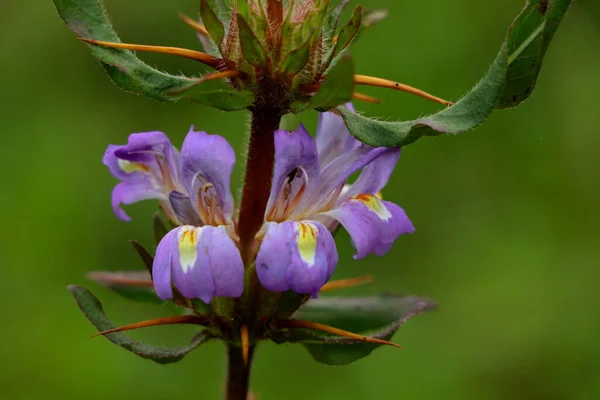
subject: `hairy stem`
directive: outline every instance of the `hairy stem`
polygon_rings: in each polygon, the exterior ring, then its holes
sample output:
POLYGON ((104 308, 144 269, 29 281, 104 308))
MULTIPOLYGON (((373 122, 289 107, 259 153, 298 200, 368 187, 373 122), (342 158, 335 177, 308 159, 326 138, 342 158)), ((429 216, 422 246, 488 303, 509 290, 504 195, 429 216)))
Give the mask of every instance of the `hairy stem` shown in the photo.
POLYGON ((255 235, 263 224, 266 207, 270 193, 275 155, 274 142, 274 133, 279 127, 282 115, 281 111, 267 107, 253 109, 247 162, 239 216, 238 233, 240 240, 242 255, 248 266, 249 247, 252 243, 255 235))
POLYGON ((250 346, 247 363, 245 360, 242 349, 239 347, 229 345, 228 350, 228 371, 226 393, 226 400, 247 400, 248 394, 250 374, 251 365, 253 353, 253 348, 250 346))

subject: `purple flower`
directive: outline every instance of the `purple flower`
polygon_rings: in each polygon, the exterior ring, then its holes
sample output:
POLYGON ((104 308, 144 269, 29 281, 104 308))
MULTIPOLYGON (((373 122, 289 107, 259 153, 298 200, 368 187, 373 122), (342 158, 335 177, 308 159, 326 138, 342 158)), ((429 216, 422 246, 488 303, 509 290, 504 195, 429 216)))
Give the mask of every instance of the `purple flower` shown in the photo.
POLYGON ((372 253, 382 255, 390 249, 393 243, 401 234, 414 232, 414 227, 402 209, 393 203, 380 200, 378 194, 387 182, 400 156, 400 149, 373 148, 359 142, 350 136, 341 118, 333 113, 322 113, 320 117, 316 142, 302 125, 294 132, 276 131, 275 136, 276 164, 274 170, 273 184, 265 218, 265 224, 257 237, 263 236, 256 262, 258 276, 263 286, 272 291, 288 291, 316 295, 320 289, 331 277, 338 261, 337 250, 331 233, 341 223, 348 231, 357 250, 355 258, 362 258, 372 253), (352 185, 347 185, 348 177, 362 169, 358 178, 352 185))
POLYGON ((112 193, 112 203, 115 214, 123 220, 129 221, 130 217, 120 208, 121 204, 128 204, 147 199, 157 199, 164 211, 171 220, 176 221, 176 217, 170 205, 169 198, 169 193, 174 190, 181 190, 181 180, 179 170, 179 153, 171 144, 168 138, 163 132, 156 132, 137 133, 130 135, 127 145, 109 145, 104 154, 103 162, 114 176, 122 181, 114 189, 112 193))
POLYGON ((131 135, 127 146, 109 146, 103 161, 115 176, 123 181, 113 190, 113 205, 119 218, 128 219, 127 215, 119 208, 119 204, 129 204, 139 200, 154 198, 159 200, 162 207, 172 221, 181 225, 168 233, 159 243, 153 265, 153 283, 158 296, 165 300, 173 297, 173 286, 187 298, 199 298, 208 304, 214 296, 238 297, 243 293, 244 267, 237 245, 232 217, 233 213, 233 200, 230 190, 230 177, 235 161, 235 154, 228 142, 222 137, 195 131, 192 126, 185 140, 180 154, 162 133, 154 132, 131 135))
MULTIPOLYGON (((275 132, 275 162, 272 185, 263 226, 256 236, 257 244, 256 269, 259 280, 266 289, 278 292, 292 290, 298 293, 315 295, 331 277, 338 262, 338 254, 332 234, 341 224, 347 229, 357 250, 355 258, 362 258, 372 253, 379 255, 386 253, 401 234, 414 232, 413 225, 399 206, 380 199, 378 194, 387 182, 400 156, 399 149, 373 148, 356 141, 348 132, 341 118, 333 113, 323 113, 320 118, 315 141, 303 126, 292 132, 279 130, 275 132), (357 171, 361 173, 353 184, 347 184, 348 178, 357 171)), ((122 182, 113 191, 113 204, 118 217, 128 219, 119 205, 151 198, 157 199, 171 220, 179 225, 165 236, 158 246, 153 266, 153 280, 156 293, 163 299, 173 298, 173 286, 187 298, 199 298, 208 304, 215 296, 240 297, 244 288, 244 264, 238 248, 239 239, 235 233, 234 204, 230 189, 230 177, 235 161, 235 152, 223 137, 194 131, 192 127, 183 144, 180 155, 163 133, 155 132, 131 135, 127 146, 109 146, 103 161, 122 182)))

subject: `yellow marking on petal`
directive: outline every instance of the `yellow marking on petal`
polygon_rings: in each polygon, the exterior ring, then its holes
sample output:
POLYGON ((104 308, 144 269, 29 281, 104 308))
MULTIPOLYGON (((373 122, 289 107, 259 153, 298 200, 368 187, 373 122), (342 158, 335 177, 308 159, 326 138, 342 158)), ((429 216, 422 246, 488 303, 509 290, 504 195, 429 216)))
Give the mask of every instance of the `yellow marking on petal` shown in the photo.
POLYGON ((183 226, 179 233, 179 244, 180 262, 183 273, 186 273, 194 267, 197 257, 197 246, 199 237, 201 233, 201 228, 196 228, 189 226, 183 226))
POLYGON ((139 172, 148 172, 149 168, 145 165, 137 162, 133 162, 121 159, 118 159, 118 163, 119 167, 122 171, 126 173, 139 172))
POLYGON ((376 193, 375 196, 380 200, 384 199, 383 198, 383 193, 380 191, 376 193))
POLYGON ((369 194, 361 194, 354 197, 354 199, 361 202, 370 210, 377 215, 379 219, 383 221, 387 221, 392 218, 392 214, 389 211, 377 196, 369 194))
POLYGON ((304 222, 305 223, 298 223, 298 233, 297 242, 299 253, 303 261, 310 266, 314 265, 316 256, 317 238, 317 228, 313 224, 304 222))

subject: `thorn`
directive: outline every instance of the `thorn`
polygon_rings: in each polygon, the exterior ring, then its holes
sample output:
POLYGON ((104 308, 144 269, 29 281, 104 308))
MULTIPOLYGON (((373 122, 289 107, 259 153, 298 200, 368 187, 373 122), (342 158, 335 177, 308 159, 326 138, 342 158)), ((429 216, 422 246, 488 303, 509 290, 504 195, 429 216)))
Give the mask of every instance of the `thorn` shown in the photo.
POLYGON ((249 338, 248 329, 247 325, 242 325, 241 330, 241 335, 242 351, 244 362, 246 366, 248 365, 249 357, 249 338))
POLYGON ((403 348, 401 346, 391 342, 380 339, 365 336, 354 333, 315 322, 300 320, 281 320, 277 322, 277 326, 281 328, 301 328, 319 331, 368 343, 386 345, 398 348, 403 348))
POLYGON ((392 81, 379 78, 361 75, 355 75, 354 78, 355 84, 359 85, 363 85, 380 87, 394 89, 417 95, 426 99, 437 102, 444 105, 452 105, 453 103, 442 99, 427 93, 421 90, 407 85, 392 81))
POLYGON ((207 37, 211 37, 209 33, 206 28, 197 21, 191 18, 185 14, 183 13, 179 13, 179 18, 183 20, 184 23, 193 28, 199 33, 207 37))
POLYGON ((347 279, 339 280, 326 283, 321 289, 320 292, 352 287, 370 283, 374 282, 374 276, 372 275, 362 276, 362 277, 347 279))
MULTIPOLYGON (((92 271, 87 274, 87 278, 98 282, 110 287, 111 286, 118 285, 136 287, 153 287, 153 283, 151 279, 135 278, 130 276, 142 275, 132 273, 125 275, 126 274, 115 273, 100 271, 92 271)), ((147 275, 147 273, 143 272, 147 275)))
POLYGON ((206 326, 209 321, 209 317, 193 316, 175 316, 171 317, 159 318, 140 322, 116 328, 100 332, 93 335, 90 337, 93 338, 102 335, 148 327, 161 325, 184 324, 189 324, 202 325, 206 326))
POLYGON ((217 68, 221 61, 220 59, 205 53, 187 49, 174 47, 142 45, 122 43, 99 41, 90 39, 80 38, 79 39, 87 43, 104 47, 137 51, 144 51, 178 56, 198 61, 214 68, 217 68))
POLYGON ((175 90, 168 92, 168 94, 178 94, 186 91, 202 83, 209 81, 226 78, 236 77, 240 77, 243 73, 237 70, 227 70, 222 72, 217 71, 208 73, 202 77, 198 79, 190 86, 184 88, 175 90))
POLYGON ((380 104, 383 102, 378 98, 374 97, 364 94, 356 92, 354 93, 353 94, 353 99, 360 100, 371 103, 380 104))

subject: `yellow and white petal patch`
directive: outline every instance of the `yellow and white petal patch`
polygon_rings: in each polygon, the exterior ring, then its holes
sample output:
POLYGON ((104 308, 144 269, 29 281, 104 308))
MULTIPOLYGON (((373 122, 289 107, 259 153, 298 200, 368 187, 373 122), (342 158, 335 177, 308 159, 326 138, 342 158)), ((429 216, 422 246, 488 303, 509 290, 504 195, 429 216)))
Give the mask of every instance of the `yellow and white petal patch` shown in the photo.
POLYGON ((308 266, 312 266, 315 264, 317 243, 318 231, 317 227, 311 223, 305 222, 301 222, 296 225, 298 233, 297 242, 299 253, 302 259, 308 266))
POLYGON ((197 257, 197 249, 198 241, 200 237, 202 228, 197 228, 190 226, 185 226, 180 229, 178 236, 179 253, 180 259, 179 259, 182 271, 186 273, 194 267, 197 257))
POLYGON ((119 167, 122 171, 126 173, 139 172, 148 172, 149 168, 145 165, 141 163, 128 161, 122 159, 118 159, 118 163, 119 167))
POLYGON ((389 211, 377 196, 369 194, 361 194, 354 197, 354 200, 362 202, 367 208, 378 216, 378 218, 385 222, 392 218, 392 215, 389 211))

